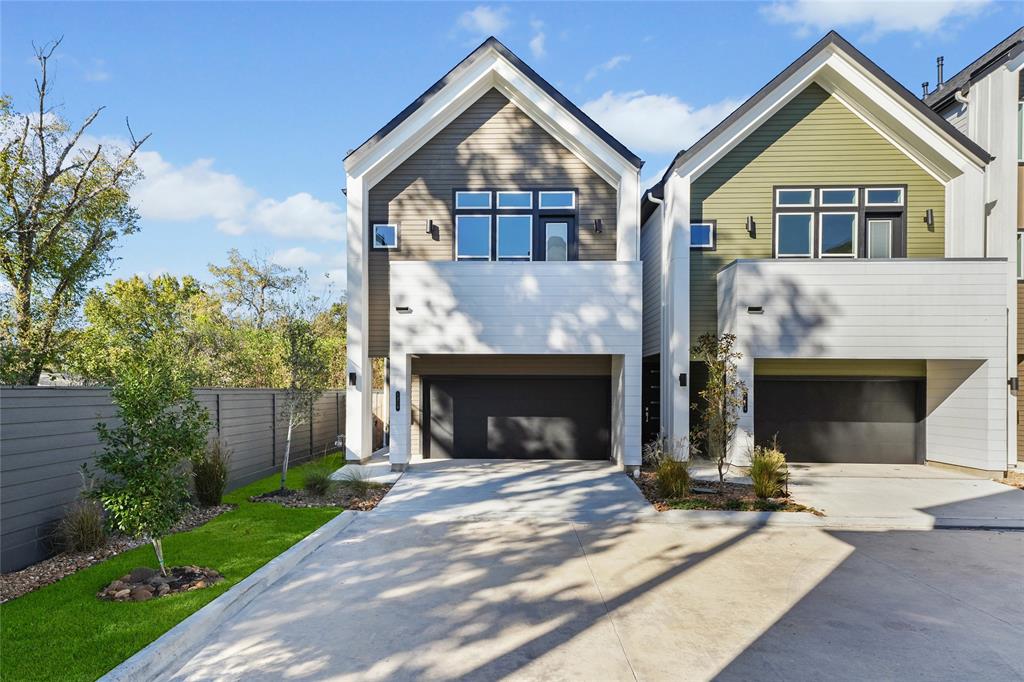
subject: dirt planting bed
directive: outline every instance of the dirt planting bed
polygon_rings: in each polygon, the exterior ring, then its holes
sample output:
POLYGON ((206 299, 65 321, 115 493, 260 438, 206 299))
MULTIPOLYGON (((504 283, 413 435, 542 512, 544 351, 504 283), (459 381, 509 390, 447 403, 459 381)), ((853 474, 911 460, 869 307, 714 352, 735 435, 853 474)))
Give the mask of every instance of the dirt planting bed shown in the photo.
POLYGON ((251 502, 266 502, 279 504, 288 507, 300 508, 323 507, 338 507, 350 510, 363 511, 372 510, 393 486, 385 484, 376 484, 366 487, 352 487, 339 484, 332 487, 325 495, 319 496, 304 490, 294 490, 274 491, 251 497, 251 502))
POLYGON ((789 497, 761 499, 756 496, 751 485, 729 482, 693 481, 689 494, 682 497, 666 498, 659 493, 655 473, 650 471, 641 471, 638 478, 634 480, 648 501, 659 511, 674 509, 696 510, 808 512, 820 516, 824 516, 820 511, 795 502, 789 497))

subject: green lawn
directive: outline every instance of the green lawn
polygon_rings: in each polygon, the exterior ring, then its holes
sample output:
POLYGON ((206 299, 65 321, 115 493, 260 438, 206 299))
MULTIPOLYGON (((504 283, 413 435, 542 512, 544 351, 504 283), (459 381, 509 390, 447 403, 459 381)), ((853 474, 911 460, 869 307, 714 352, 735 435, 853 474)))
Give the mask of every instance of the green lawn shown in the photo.
MULTIPOLYGON (((157 566, 152 548, 146 546, 127 552, 0 606, 0 677, 5 680, 95 680, 314 530, 341 513, 338 508, 292 509, 269 503, 250 503, 249 496, 276 489, 280 475, 268 477, 225 495, 225 501, 239 506, 195 530, 170 536, 163 541, 168 565, 194 564, 213 568, 225 575, 226 581, 196 592, 178 594, 135 604, 99 601, 94 594, 111 581, 138 566, 157 566)), ((291 469, 288 479, 289 487, 301 487, 302 469, 324 463, 341 466, 341 454, 291 469)))

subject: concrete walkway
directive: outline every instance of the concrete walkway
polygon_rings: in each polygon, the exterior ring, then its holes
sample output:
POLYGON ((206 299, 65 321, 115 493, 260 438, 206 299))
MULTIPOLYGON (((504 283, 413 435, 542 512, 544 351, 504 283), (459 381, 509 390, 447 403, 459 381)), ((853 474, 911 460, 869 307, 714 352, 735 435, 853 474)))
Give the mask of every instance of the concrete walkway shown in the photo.
POLYGON ((675 525, 525 521, 424 521, 375 512, 364 513, 214 632, 197 650, 178 658, 177 667, 162 680, 708 680, 863 680, 867 679, 1004 680, 1024 678, 1024 563, 1024 533, 979 531, 841 532, 816 529, 690 528, 675 525))

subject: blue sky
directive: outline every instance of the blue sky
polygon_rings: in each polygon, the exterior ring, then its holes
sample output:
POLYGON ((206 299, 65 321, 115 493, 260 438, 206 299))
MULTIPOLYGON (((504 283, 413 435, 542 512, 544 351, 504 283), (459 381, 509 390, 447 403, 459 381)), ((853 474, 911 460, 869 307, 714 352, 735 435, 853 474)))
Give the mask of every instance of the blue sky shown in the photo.
POLYGON ((126 115, 137 133, 153 133, 140 160, 148 176, 134 194, 143 218, 141 232, 124 240, 116 275, 169 273, 205 276, 207 262, 222 262, 228 248, 261 252, 288 266, 303 265, 317 278, 327 273, 344 286, 343 156, 391 118, 492 33, 646 160, 644 180, 658 175, 678 149, 689 145, 833 27, 916 94, 923 80, 935 82, 935 56, 944 55, 949 76, 1024 23, 1024 2, 868 2, 785 0, 772 3, 251 3, 90 3, 4 2, 0 7, 0 87, 22 110, 31 100, 35 70, 31 46, 64 35, 53 86, 66 116, 76 121, 97 105, 107 107, 92 131, 97 138, 124 139, 126 115))

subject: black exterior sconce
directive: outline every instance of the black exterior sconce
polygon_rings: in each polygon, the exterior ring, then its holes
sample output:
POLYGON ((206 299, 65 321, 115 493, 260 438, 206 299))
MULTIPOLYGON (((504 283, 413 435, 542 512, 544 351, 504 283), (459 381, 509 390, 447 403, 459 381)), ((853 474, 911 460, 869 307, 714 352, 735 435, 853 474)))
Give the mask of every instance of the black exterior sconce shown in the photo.
POLYGON ((743 413, 748 413, 748 391, 744 388, 742 395, 742 409, 743 413))
POLYGON ((686 387, 687 385, 687 374, 685 373, 680 373, 679 376, 679 386, 682 387, 686 387))
POLYGON ((428 219, 425 222, 425 234, 432 235, 434 230, 434 226, 432 220, 428 219))
POLYGON ((603 228, 602 221, 599 217, 594 220, 594 233, 603 233, 603 228))
POLYGON ((1010 391, 1015 392, 1015 393, 1019 391, 1019 377, 1010 377, 1008 380, 1008 384, 1010 391))
POLYGON ((747 216, 746 221, 746 230, 751 238, 756 237, 756 223, 753 216, 747 216))
POLYGON ((395 408, 396 412, 400 411, 401 407, 401 392, 396 390, 395 395, 395 408))
POLYGON ((412 312, 410 306, 396 306, 395 309, 397 313, 402 314, 409 314, 412 312))
POLYGON ((356 385, 357 376, 356 372, 349 372, 348 377, 349 381, 349 385, 354 386, 356 385))
POLYGON ((924 221, 927 226, 928 230, 934 230, 935 224, 934 217, 934 213, 933 209, 927 209, 924 217, 924 221))

